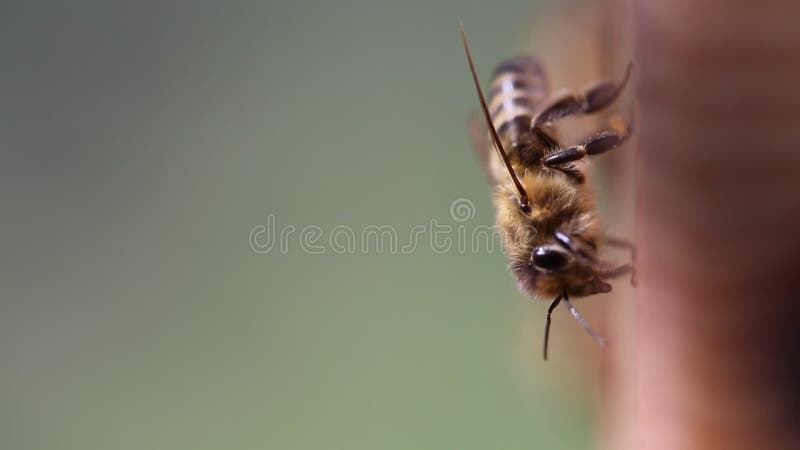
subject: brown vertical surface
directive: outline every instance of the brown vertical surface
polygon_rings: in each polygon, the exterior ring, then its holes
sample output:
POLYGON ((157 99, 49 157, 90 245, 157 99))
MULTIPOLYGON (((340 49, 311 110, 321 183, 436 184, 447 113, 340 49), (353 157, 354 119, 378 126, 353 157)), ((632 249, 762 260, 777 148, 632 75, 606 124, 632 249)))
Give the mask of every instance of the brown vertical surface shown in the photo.
POLYGON ((636 407, 627 412, 628 426, 618 431, 628 436, 616 439, 630 450, 737 449, 800 448, 800 294, 800 51, 800 3, 796 0, 736 1, 635 0, 634 23, 638 77, 639 196, 638 205, 639 280, 635 357, 624 368, 634 381, 636 407))
MULTIPOLYGON (((608 319, 604 330, 609 336, 610 344, 604 351, 604 357, 599 360, 597 405, 596 409, 597 427, 601 432, 596 444, 597 450, 618 450, 632 447, 632 437, 626 432, 631 426, 630 418, 636 407, 635 371, 636 347, 636 330, 634 326, 637 311, 636 292, 624 279, 614 283, 614 289, 602 306, 608 319)), ((618 151, 608 153, 595 161, 605 176, 604 184, 600 189, 605 201, 604 220, 607 231, 616 236, 633 240, 635 233, 634 207, 636 196, 636 160, 639 147, 638 138, 638 124, 633 123, 634 133, 630 141, 618 151)), ((632 0, 604 0, 604 5, 596 19, 602 25, 597 39, 601 44, 601 77, 608 77, 620 72, 631 62, 636 63, 633 75, 624 97, 610 109, 612 113, 620 114, 627 119, 634 114, 634 101, 638 83, 638 63, 633 59, 632 0)), ((615 261, 626 261, 630 255, 624 250, 609 253, 608 258, 615 261)))

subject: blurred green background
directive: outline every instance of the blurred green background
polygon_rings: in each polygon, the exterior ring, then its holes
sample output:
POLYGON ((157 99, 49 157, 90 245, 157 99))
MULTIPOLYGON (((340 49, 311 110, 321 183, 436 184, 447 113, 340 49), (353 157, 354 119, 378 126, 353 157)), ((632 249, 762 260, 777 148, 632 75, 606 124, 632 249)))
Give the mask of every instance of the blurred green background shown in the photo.
POLYGON ((517 292, 501 254, 437 254, 422 242, 413 254, 306 254, 291 240, 288 252, 255 253, 249 246, 248 233, 274 213, 277 227, 394 226, 405 240, 413 226, 450 222, 450 202, 463 197, 473 201, 477 212, 469 225, 493 224, 489 190, 473 158, 465 123, 477 104, 458 35, 458 21, 465 20, 484 81, 496 63, 522 49, 531 21, 543 5, 526 0, 479 1, 109 2, 4 2, 0 7, 2 183, 2 281, 0 307, 0 443, 1 449, 588 449, 592 429, 582 364, 563 341, 576 329, 556 327, 552 353, 559 356, 546 365, 539 360, 544 304, 530 302, 517 292))

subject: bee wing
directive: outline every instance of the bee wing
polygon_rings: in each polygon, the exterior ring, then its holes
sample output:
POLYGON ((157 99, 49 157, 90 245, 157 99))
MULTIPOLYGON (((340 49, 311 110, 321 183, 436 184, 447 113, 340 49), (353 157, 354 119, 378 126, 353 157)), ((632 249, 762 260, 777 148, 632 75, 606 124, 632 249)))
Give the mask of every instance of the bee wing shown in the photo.
POLYGON ((491 156, 494 149, 489 137, 489 133, 482 115, 476 111, 470 114, 468 121, 468 129, 474 152, 477 160, 491 186, 497 183, 492 173, 490 166, 491 156))

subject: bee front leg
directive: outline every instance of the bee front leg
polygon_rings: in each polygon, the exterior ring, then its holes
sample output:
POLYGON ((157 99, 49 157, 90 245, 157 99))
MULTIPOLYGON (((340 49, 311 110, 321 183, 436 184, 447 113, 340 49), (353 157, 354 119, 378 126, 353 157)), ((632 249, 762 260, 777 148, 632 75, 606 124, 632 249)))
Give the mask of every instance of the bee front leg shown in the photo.
POLYGON ((620 248, 627 250, 630 254, 632 264, 635 265, 637 257, 637 250, 635 244, 626 239, 621 238, 613 236, 606 235, 604 239, 604 243, 609 246, 620 248))
POLYGON ((599 272, 598 275, 601 279, 610 279, 619 277, 625 275, 630 274, 630 281, 631 285, 635 287, 637 283, 637 275, 636 268, 631 264, 625 264, 618 267, 608 270, 599 272))

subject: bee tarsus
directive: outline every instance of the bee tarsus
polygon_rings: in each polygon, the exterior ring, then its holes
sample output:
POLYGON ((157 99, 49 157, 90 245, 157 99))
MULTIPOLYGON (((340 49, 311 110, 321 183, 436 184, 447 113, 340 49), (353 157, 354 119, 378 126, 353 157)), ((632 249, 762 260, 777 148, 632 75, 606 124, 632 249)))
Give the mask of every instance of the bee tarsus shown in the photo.
POLYGON ((532 128, 540 127, 566 117, 573 115, 593 113, 605 108, 615 101, 628 82, 632 69, 632 64, 628 64, 624 78, 618 83, 608 81, 596 83, 585 87, 578 95, 566 92, 553 97, 535 116, 531 124, 532 128))
POLYGON ((604 242, 606 245, 624 249, 629 252, 632 264, 635 264, 637 260, 637 250, 635 244, 626 239, 606 234, 604 238, 604 242))
POLYGON ((542 159, 545 166, 552 167, 571 162, 577 161, 589 155, 598 155, 614 149, 625 143, 631 135, 608 130, 595 135, 589 138, 582 144, 557 151, 542 159))

